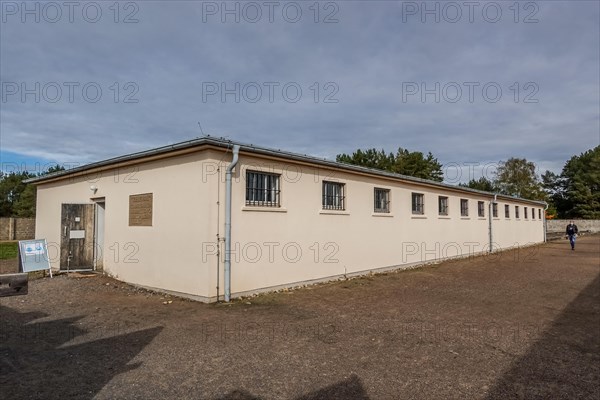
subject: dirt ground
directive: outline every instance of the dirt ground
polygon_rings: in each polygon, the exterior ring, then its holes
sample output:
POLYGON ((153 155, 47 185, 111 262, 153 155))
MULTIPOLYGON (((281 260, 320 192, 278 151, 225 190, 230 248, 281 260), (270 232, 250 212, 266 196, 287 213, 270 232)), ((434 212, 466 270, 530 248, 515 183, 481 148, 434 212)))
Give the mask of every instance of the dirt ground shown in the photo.
POLYGON ((18 263, 18 259, 16 258, 14 259, 0 259, 0 274, 7 274, 14 273, 18 272, 19 265, 18 263))
POLYGON ((573 253, 565 240, 496 255, 449 262, 423 268, 319 285, 299 290, 264 295, 226 305, 208 305, 139 290, 103 276, 80 278, 61 276, 30 281, 29 295, 0 298, 0 397, 10 399, 255 399, 347 399, 600 399, 600 236, 581 237, 573 253))

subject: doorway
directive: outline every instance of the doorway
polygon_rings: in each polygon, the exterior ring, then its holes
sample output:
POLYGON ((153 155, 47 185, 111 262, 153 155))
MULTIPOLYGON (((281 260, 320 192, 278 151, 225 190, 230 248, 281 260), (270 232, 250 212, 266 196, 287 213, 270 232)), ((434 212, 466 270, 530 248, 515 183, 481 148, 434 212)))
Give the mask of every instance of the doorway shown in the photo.
POLYGON ((105 215, 105 209, 106 207, 104 199, 95 201, 95 214, 94 237, 94 269, 98 271, 103 271, 104 251, 104 237, 105 215))
POLYGON ((95 204, 62 204, 61 213, 61 236, 60 269, 69 271, 78 270, 92 270, 94 266, 94 234, 95 204))

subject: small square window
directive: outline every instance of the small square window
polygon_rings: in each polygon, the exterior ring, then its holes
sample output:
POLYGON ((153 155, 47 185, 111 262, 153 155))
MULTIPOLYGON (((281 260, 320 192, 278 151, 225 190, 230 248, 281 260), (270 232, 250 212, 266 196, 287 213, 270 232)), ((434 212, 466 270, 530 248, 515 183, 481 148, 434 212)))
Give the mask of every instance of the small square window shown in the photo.
POLYGON ((416 193, 412 193, 412 213, 415 214, 424 214, 424 194, 416 193))
POLYGON ((438 198, 439 210, 439 215, 443 215, 444 216, 448 215, 448 208, 449 210, 448 203, 448 197, 443 196, 439 196, 438 198))
POLYGON ((483 201, 478 201, 478 217, 485 217, 485 205, 483 201))
POLYGON ((343 183, 331 182, 323 181, 323 194, 322 203, 323 209, 332 210, 345 210, 345 186, 343 183))
POLYGON ((460 199, 460 206, 461 216, 466 217, 469 215, 469 209, 468 200, 466 199, 460 199))
POLYGON ((389 213, 390 211, 389 204, 390 206, 390 190, 386 189, 376 188, 374 190, 374 213, 389 213))
POLYGON ((273 207, 280 207, 279 175, 250 171, 246 171, 246 205, 250 206, 273 207))

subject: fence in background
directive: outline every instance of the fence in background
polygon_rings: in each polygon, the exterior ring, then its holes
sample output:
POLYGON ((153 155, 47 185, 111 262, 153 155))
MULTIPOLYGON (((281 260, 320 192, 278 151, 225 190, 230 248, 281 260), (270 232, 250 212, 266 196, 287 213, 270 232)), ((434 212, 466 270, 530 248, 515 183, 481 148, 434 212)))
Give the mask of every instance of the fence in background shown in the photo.
POLYGON ((9 240, 26 240, 35 238, 35 218, 14 218, 0 218, 0 240, 4 241, 9 240))
MULTIPOLYGON (((547 220, 547 234, 549 239, 560 237, 565 235, 566 227, 571 220, 567 219, 563 220, 562 219, 558 220, 547 220)), ((600 220, 583 220, 573 219, 573 222, 577 225, 579 233, 596 233, 600 232, 600 220)))

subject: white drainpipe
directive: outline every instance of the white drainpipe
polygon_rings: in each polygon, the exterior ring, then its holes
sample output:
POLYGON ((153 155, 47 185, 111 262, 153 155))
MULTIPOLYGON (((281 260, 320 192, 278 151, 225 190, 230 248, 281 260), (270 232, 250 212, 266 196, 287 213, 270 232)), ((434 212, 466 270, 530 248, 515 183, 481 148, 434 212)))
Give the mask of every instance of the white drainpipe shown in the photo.
POLYGON ((492 216, 493 206, 497 201, 497 194, 494 194, 494 196, 493 201, 490 202, 488 215, 489 227, 489 252, 492 253, 493 251, 493 237, 492 220, 492 216))
POLYGON ((547 225, 546 212, 549 207, 549 205, 547 202, 544 209, 544 213, 543 218, 544 218, 543 222, 543 226, 544 242, 545 244, 547 241, 547 225))
POLYGON ((232 172, 238 162, 239 151, 240 147, 239 145, 233 145, 233 159, 226 172, 226 188, 225 211, 225 244, 224 267, 224 298, 225 302, 229 302, 231 293, 230 282, 231 284, 231 208, 232 186, 232 172))

